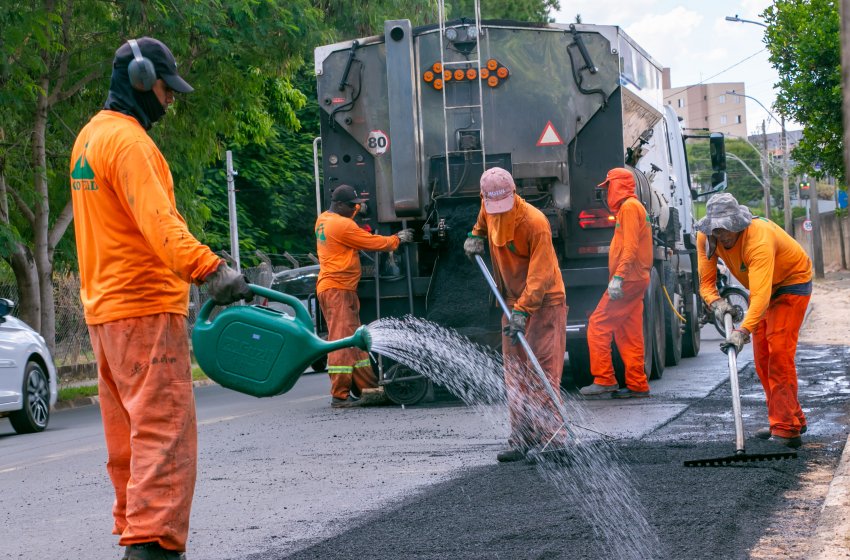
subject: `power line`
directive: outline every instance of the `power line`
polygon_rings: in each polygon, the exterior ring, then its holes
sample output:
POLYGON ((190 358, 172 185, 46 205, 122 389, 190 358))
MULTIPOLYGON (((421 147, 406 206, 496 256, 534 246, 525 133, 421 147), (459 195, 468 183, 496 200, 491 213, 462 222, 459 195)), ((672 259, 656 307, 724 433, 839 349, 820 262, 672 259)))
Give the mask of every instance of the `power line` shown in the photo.
POLYGON ((732 69, 754 57, 759 54, 765 51, 764 48, 741 60, 721 71, 713 75, 706 78, 695 84, 693 84, 673 94, 664 97, 664 99, 683 93, 688 90, 699 85, 703 85, 707 81, 724 73, 732 69))

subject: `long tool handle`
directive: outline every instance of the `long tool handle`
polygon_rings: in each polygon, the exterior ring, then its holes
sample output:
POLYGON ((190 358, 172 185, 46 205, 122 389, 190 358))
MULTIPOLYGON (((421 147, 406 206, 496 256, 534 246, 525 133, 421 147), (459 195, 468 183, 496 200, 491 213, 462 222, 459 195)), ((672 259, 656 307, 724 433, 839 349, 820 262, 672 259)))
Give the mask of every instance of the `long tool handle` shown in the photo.
MULTIPOLYGON (((564 428, 570 437, 574 439, 574 435, 570 427, 566 412, 558 395, 555 391, 538 360, 532 350, 523 333, 518 333, 517 338, 522 346, 540 380, 547 392, 552 402, 558 411, 562 419, 564 428)), ((502 297, 494 280, 481 256, 476 254, 475 259, 490 288, 501 307, 506 317, 510 320, 511 315, 511 311, 502 297)))
MULTIPOLYGON (((733 412, 736 435, 736 453, 741 454, 745 453, 743 424, 740 397, 737 363, 737 354, 734 347, 729 347, 727 350, 732 398, 733 412)), ((731 334, 733 330, 733 320, 731 314, 727 313, 724 316, 724 326, 728 338, 731 334)))

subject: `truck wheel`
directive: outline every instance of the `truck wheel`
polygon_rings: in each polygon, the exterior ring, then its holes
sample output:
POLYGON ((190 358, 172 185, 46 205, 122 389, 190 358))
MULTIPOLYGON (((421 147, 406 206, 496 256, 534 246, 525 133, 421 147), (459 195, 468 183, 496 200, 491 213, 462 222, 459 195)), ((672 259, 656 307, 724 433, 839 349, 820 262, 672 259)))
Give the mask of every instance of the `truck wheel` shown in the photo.
POLYGON ((394 381, 384 385, 384 390, 387 397, 393 402, 400 405, 411 405, 416 404, 423 400, 431 388, 431 381, 427 378, 412 371, 408 368, 400 364, 394 364, 385 374, 385 378, 391 379, 396 378, 407 378, 402 381, 394 381))
POLYGON ((569 367, 567 376, 576 388, 580 388, 589 385, 593 383, 593 378, 590 371, 590 362, 588 345, 584 338, 579 340, 567 340, 567 347, 569 367))
POLYGON ((665 366, 675 366, 681 361, 682 355, 682 349, 683 335, 682 331, 683 325, 676 312, 685 317, 682 303, 682 289, 681 284, 676 283, 675 292, 668 292, 670 302, 665 295, 664 299, 664 304, 666 323, 666 345, 665 366), (675 313, 671 307, 671 300, 677 308, 675 313))
POLYGON ((685 314, 687 321, 685 325, 685 330, 682 342, 682 353, 683 357, 695 357, 699 354, 701 339, 701 330, 699 322, 699 306, 702 305, 702 300, 694 293, 688 293, 688 299, 689 303, 686 305, 685 314))
POLYGON ((652 289, 651 282, 644 295, 642 319, 643 344, 644 348, 644 369, 647 379, 651 379, 653 347, 653 327, 654 323, 652 289))
POLYGON ((662 378, 665 364, 666 346, 664 300, 661 281, 655 268, 651 269, 650 290, 652 301, 652 361, 649 379, 653 380, 662 378))
MULTIPOLYGON (((742 318, 748 309, 749 305, 749 295, 747 291, 741 288, 735 287, 726 287, 720 292, 720 296, 728 301, 738 312, 740 319, 733 321, 733 328, 738 328, 742 322, 742 318)), ((713 324, 720 335, 725 337, 725 326, 720 324, 712 314, 713 324)))

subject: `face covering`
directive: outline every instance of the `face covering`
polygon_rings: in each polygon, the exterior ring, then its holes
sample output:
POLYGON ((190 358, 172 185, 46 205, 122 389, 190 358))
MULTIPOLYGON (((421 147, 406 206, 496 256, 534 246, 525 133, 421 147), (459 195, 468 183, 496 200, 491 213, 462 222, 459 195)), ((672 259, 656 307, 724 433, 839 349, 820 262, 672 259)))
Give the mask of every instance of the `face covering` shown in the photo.
POLYGON ((134 117, 145 130, 149 130, 153 124, 165 114, 165 110, 157 98, 155 92, 141 92, 134 89, 131 85, 127 71, 127 64, 113 66, 109 92, 104 108, 134 117))

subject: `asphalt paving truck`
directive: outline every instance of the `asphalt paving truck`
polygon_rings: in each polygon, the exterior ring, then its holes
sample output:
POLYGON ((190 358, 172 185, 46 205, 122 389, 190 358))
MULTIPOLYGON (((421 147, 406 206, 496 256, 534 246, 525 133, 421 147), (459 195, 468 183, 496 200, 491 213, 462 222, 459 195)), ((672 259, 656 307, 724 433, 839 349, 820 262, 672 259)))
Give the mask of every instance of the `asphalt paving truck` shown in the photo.
MULTIPOLYGON (((692 200, 697 194, 690 182, 684 135, 673 109, 663 101, 660 65, 617 26, 541 24, 461 19, 413 28, 408 20, 385 21, 384 34, 316 48, 317 101, 321 111, 321 138, 316 143, 316 211, 326 210, 331 193, 338 184, 351 184, 368 200, 356 218, 365 229, 386 235, 408 226, 416 229, 416 242, 393 254, 362 254, 363 276, 358 289, 363 323, 382 317, 413 314, 456 329, 476 342, 498 346, 500 313, 475 265, 464 258, 462 245, 480 209, 479 179, 484 169, 497 166, 512 172, 519 194, 547 215, 567 292, 568 316, 565 382, 580 386, 591 382, 586 334, 588 320, 608 283, 607 255, 615 221, 595 190, 610 168, 626 166, 635 170, 637 194, 652 219, 654 264, 644 306, 645 369, 650 378, 660 378, 665 366, 698 353, 700 342, 698 285, 692 200)), ((432 390, 427 380, 397 364, 381 364, 380 379, 391 399, 400 403, 418 402, 432 390)), ((724 187, 723 135, 712 135, 710 142, 714 175, 709 190, 724 187)))

